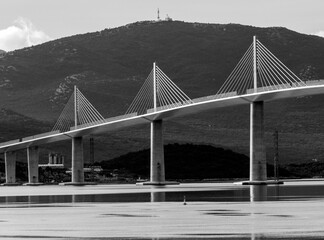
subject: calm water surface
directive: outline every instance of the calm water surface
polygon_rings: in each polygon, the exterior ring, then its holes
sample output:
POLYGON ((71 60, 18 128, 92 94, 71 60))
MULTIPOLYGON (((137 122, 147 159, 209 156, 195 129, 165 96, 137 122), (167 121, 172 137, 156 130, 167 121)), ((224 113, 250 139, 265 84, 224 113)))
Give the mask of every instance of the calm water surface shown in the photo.
POLYGON ((23 239, 27 238, 44 239, 169 239, 279 239, 324 239, 324 181, 289 183, 282 185, 258 186, 246 186, 229 184, 182 184, 178 186, 154 187, 127 185, 106 185, 75 187, 71 186, 7 187, 0 187, 0 239, 23 239))
POLYGON ((32 203, 36 204, 53 203, 91 202, 95 203, 106 202, 154 202, 158 201, 175 202, 183 201, 185 197, 186 201, 231 202, 258 201, 273 201, 296 200, 309 200, 315 198, 324 198, 324 185, 313 185, 280 185, 258 186, 240 186, 227 188, 220 190, 215 186, 215 191, 211 190, 204 191, 198 187, 196 192, 191 186, 189 191, 185 191, 185 187, 181 188, 180 192, 178 187, 171 191, 163 191, 164 187, 159 187, 151 188, 152 192, 128 193, 85 194, 69 195, 46 195, 40 196, 36 195, 30 196, 4 196, 0 197, 0 203, 32 203))

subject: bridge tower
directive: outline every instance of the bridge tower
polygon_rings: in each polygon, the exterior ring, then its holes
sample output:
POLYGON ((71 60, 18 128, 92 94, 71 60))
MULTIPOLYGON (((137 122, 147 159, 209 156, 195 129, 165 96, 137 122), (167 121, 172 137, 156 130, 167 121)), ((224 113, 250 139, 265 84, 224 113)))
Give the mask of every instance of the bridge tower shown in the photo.
MULTIPOLYGON (((84 182, 84 166, 83 145, 83 139, 84 138, 82 136, 74 137, 72 139, 72 179, 71 184, 76 184, 76 185, 85 183, 84 182)), ((78 114, 79 110, 78 105, 79 107, 78 100, 78 90, 76 86, 74 86, 74 128, 77 129, 78 123, 78 114)))
POLYGON ((87 99, 75 85, 74 87, 74 91, 64 108, 59 117, 52 130, 52 131, 67 132, 73 132, 67 136, 72 137, 72 181, 69 183, 63 183, 60 185, 78 185, 93 184, 95 183, 84 182, 84 165, 83 142, 83 135, 78 135, 76 130, 79 128, 90 126, 100 123, 104 123, 105 119, 95 108, 87 99))
MULTIPOLYGON (((250 184, 256 183, 257 184, 261 183, 267 180, 266 169, 266 150, 264 140, 264 101, 255 101, 250 104, 250 176, 249 181, 250 179, 250 184)), ((258 87, 257 70, 258 72, 257 57, 257 40, 255 35, 253 38, 253 89, 256 94, 258 87)))
POLYGON ((151 139, 150 144, 150 181, 137 184, 151 185, 179 184, 175 182, 166 182, 165 179, 164 146, 163 141, 163 118, 157 114, 152 114, 160 111, 164 111, 168 109, 180 107, 192 103, 192 100, 168 77, 157 65, 154 61, 152 69, 141 88, 126 112, 126 114, 149 114, 145 119, 150 121, 150 135, 151 139))
MULTIPOLYGON (((164 152, 163 129, 163 119, 159 120, 154 120, 151 122, 150 143, 150 182, 145 184, 161 185, 165 185, 165 179, 164 156, 164 152)), ((156 65, 156 61, 153 64, 153 108, 155 112, 157 109, 157 86, 156 65)))

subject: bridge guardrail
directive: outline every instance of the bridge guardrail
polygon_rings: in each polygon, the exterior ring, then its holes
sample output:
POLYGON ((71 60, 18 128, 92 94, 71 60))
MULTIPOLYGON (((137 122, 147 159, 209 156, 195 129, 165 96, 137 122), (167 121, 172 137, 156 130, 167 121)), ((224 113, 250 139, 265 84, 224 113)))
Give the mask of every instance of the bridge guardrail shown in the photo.
MULTIPOLYGON (((167 109, 171 109, 177 107, 184 106, 192 103, 193 101, 194 100, 189 101, 188 99, 187 101, 177 102, 171 104, 160 106, 156 108, 156 111, 166 110, 167 109)), ((147 109, 147 113, 151 113, 155 112, 155 109, 153 108, 149 108, 151 109, 147 109)))
POLYGON ((229 92, 220 94, 216 94, 215 97, 218 98, 223 98, 237 96, 237 94, 238 96, 237 91, 231 91, 233 92, 229 92))
POLYGON ((122 115, 114 117, 113 117, 98 121, 95 121, 90 123, 78 125, 77 127, 73 126, 74 127, 70 127, 70 130, 73 130, 87 127, 96 125, 104 123, 112 122, 113 121, 120 120, 126 118, 137 116, 137 113, 131 113, 129 114, 122 115))
POLYGON ((120 120, 126 118, 134 117, 137 116, 137 112, 133 113, 132 113, 118 116, 105 119, 105 122, 110 122, 120 120))
POLYGON ((60 131, 58 130, 55 131, 47 132, 40 134, 35 135, 22 138, 21 141, 24 141, 33 140, 33 139, 42 137, 49 136, 51 135, 60 133, 60 131))
MULTIPOLYGON (((256 89, 257 91, 255 92, 261 92, 277 90, 284 89, 300 87, 302 85, 298 83, 291 83, 289 84, 283 84, 273 85, 262 87, 260 87, 256 89)), ((306 85, 307 86, 324 85, 324 79, 319 79, 321 80, 313 80, 303 81, 302 83, 306 85)), ((246 92, 248 94, 255 93, 254 89, 247 89, 246 92)))
POLYGON ((21 139, 14 139, 16 140, 12 140, 0 143, 0 147, 12 144, 21 142, 21 139))
POLYGON ((320 85, 324 85, 324 79, 319 79, 321 80, 311 80, 305 81, 305 83, 307 86, 320 85))
MULTIPOLYGON (((301 86, 295 83, 290 83, 292 84, 283 84, 271 85, 257 88, 256 91, 256 93, 261 92, 271 91, 275 90, 288 89, 293 87, 297 87, 301 86)), ((255 90, 253 89, 248 89, 247 88, 246 93, 249 94, 255 93, 255 90)))
POLYGON ((223 93, 221 94, 211 95, 203 97, 192 99, 193 103, 197 103, 211 100, 216 99, 230 97, 237 96, 237 92, 235 91, 233 92, 223 93))

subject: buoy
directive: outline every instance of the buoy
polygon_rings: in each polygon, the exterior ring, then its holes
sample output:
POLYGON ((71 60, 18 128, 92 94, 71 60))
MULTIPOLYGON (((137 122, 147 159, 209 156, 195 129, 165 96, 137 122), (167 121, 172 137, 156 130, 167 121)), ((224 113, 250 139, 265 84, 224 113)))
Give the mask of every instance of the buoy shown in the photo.
POLYGON ((186 200, 185 194, 184 196, 184 200, 183 205, 187 205, 186 200))

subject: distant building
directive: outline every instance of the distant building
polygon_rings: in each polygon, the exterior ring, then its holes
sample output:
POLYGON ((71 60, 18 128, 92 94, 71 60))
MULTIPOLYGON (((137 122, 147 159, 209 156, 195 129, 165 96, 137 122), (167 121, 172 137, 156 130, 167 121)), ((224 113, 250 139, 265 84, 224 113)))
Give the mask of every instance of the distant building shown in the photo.
POLYGON ((64 168, 64 166, 65 156, 61 154, 57 153, 49 153, 48 156, 48 164, 39 164, 39 167, 46 168, 46 167, 59 168, 64 168))
POLYGON ((170 17, 168 16, 170 15, 166 15, 165 21, 172 21, 174 20, 170 17))
POLYGON ((84 172, 93 172, 91 171, 98 173, 103 171, 102 167, 100 166, 94 166, 90 167, 84 168, 84 172))

